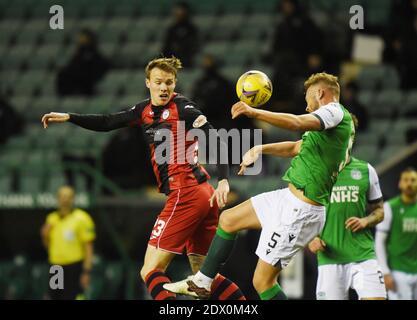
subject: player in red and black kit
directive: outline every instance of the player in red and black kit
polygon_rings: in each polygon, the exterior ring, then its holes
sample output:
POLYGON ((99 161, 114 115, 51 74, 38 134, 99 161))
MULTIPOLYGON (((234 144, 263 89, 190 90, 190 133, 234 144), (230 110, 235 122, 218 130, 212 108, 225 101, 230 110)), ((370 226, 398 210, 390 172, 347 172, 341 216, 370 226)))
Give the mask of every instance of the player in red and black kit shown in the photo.
MULTIPOLYGON (((187 142, 186 135, 191 129, 201 129, 209 141, 209 130, 213 128, 194 103, 185 97, 174 92, 177 79, 177 71, 182 67, 179 59, 173 57, 156 59, 149 62, 145 70, 146 76, 146 85, 150 92, 150 98, 137 104, 128 110, 110 114, 83 115, 72 113, 48 113, 43 116, 42 123, 46 129, 49 123, 71 122, 81 127, 96 131, 108 131, 128 126, 141 128, 151 151, 151 159, 160 192, 165 193, 168 197, 164 208, 157 218, 149 240, 143 266, 140 273, 152 297, 157 300, 174 299, 176 295, 163 289, 164 284, 170 282, 164 272, 175 255, 180 254, 185 250, 188 256, 193 273, 199 270, 215 233, 218 222, 218 210, 226 205, 229 190, 228 177, 229 166, 217 160, 218 178, 218 186, 215 191, 208 182, 210 176, 197 160, 198 142, 197 137, 187 142)), ((212 288, 212 299, 224 300, 229 299, 244 299, 242 292, 234 283, 219 274, 212 288)), ((227 159, 227 148, 216 132, 216 143, 209 145, 209 152, 217 155, 217 159, 227 159)))

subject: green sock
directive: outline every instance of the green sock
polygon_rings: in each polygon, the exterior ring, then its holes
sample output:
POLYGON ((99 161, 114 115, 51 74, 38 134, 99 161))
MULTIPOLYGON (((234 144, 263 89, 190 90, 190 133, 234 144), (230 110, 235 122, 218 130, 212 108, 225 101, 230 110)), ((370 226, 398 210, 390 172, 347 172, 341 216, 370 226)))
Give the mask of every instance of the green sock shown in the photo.
POLYGON ((278 283, 274 285, 274 286, 267 290, 259 294, 261 300, 288 300, 287 296, 285 294, 279 284, 278 283))
POLYGON ((218 226, 215 237, 213 239, 206 258, 200 271, 206 276, 211 278, 215 278, 220 269, 225 263, 231 252, 234 246, 235 240, 237 234, 229 233, 223 230, 218 226))

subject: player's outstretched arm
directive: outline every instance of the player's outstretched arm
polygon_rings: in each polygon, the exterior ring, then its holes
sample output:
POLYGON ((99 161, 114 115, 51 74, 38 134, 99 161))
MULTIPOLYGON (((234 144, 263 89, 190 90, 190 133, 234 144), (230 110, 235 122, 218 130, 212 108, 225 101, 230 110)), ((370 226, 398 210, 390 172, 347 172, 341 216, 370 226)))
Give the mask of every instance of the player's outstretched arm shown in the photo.
POLYGON ((293 131, 318 131, 323 129, 322 124, 319 119, 315 116, 309 114, 301 115, 295 115, 287 113, 277 113, 255 108, 250 107, 245 102, 239 101, 233 105, 231 110, 232 116, 232 120, 241 115, 244 115, 250 118, 254 118, 268 123, 275 126, 285 129, 293 131))
POLYGON ((301 147, 302 140, 294 142, 284 142, 254 146, 254 147, 247 151, 243 157, 240 170, 238 174, 241 175, 244 173, 247 167, 257 161, 260 154, 264 154, 275 155, 275 156, 288 158, 296 156, 299 152, 301 147))
POLYGON ((52 112, 44 115, 41 120, 44 128, 48 127, 50 123, 62 123, 67 121, 89 130, 98 131, 108 131, 128 126, 139 119, 141 112, 139 108, 134 107, 128 110, 110 114, 88 114, 66 113, 60 113, 52 112))

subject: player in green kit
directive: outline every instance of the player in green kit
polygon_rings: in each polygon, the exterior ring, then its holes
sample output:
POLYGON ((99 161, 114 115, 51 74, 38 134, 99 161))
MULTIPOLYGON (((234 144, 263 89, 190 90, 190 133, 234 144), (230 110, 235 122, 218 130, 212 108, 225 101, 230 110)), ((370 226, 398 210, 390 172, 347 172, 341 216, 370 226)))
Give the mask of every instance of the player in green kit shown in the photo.
POLYGON ((376 249, 378 260, 383 271, 389 299, 392 300, 398 299, 403 300, 417 300, 417 171, 413 168, 408 168, 402 172, 399 183, 400 195, 387 201, 384 206, 385 216, 384 221, 377 226, 376 241, 376 249))
POLYGON ((357 292, 359 299, 368 300, 381 300, 386 299, 386 292, 382 273, 376 259, 373 236, 370 228, 381 222, 384 217, 382 194, 380 189, 378 177, 374 168, 366 162, 350 156, 349 162, 339 174, 331 192, 330 202, 326 208, 326 223, 321 235, 310 242, 309 249, 318 256, 318 276, 316 294, 318 300, 344 300, 348 299, 349 288, 353 288, 357 292), (367 204, 369 204, 370 215, 367 214, 367 204))
POLYGON ((211 283, 232 251, 238 231, 246 229, 262 229, 256 253, 259 258, 253 278, 253 284, 261 299, 266 300, 287 299, 277 281, 278 273, 286 267, 294 255, 320 233, 325 223, 325 207, 329 201, 332 187, 349 157, 354 135, 354 126, 350 113, 339 103, 340 89, 337 77, 326 73, 319 73, 311 76, 305 83, 307 108, 308 114, 298 116, 284 113, 275 113, 252 108, 240 101, 232 107, 232 118, 243 115, 263 121, 284 129, 305 132, 301 141, 285 142, 255 146, 244 155, 239 174, 243 174, 246 168, 257 160, 260 154, 269 154, 282 157, 293 157, 292 163, 283 178, 288 184, 288 188, 262 193, 221 214, 217 231, 201 270, 188 279, 175 283, 163 285, 166 290, 201 298, 209 298, 211 283))

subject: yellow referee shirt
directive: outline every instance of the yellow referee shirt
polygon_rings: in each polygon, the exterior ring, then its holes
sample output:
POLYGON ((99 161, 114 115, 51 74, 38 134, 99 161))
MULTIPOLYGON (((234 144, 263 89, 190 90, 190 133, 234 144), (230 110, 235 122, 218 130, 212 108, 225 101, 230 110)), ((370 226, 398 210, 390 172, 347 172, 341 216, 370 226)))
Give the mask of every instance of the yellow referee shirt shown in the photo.
POLYGON ((49 249, 48 247, 49 261, 51 264, 66 265, 79 262, 84 259, 84 244, 95 239, 95 227, 93 221, 88 213, 80 209, 75 209, 69 214, 62 219, 57 211, 50 213, 47 217, 46 221, 51 227, 49 237, 49 249))

